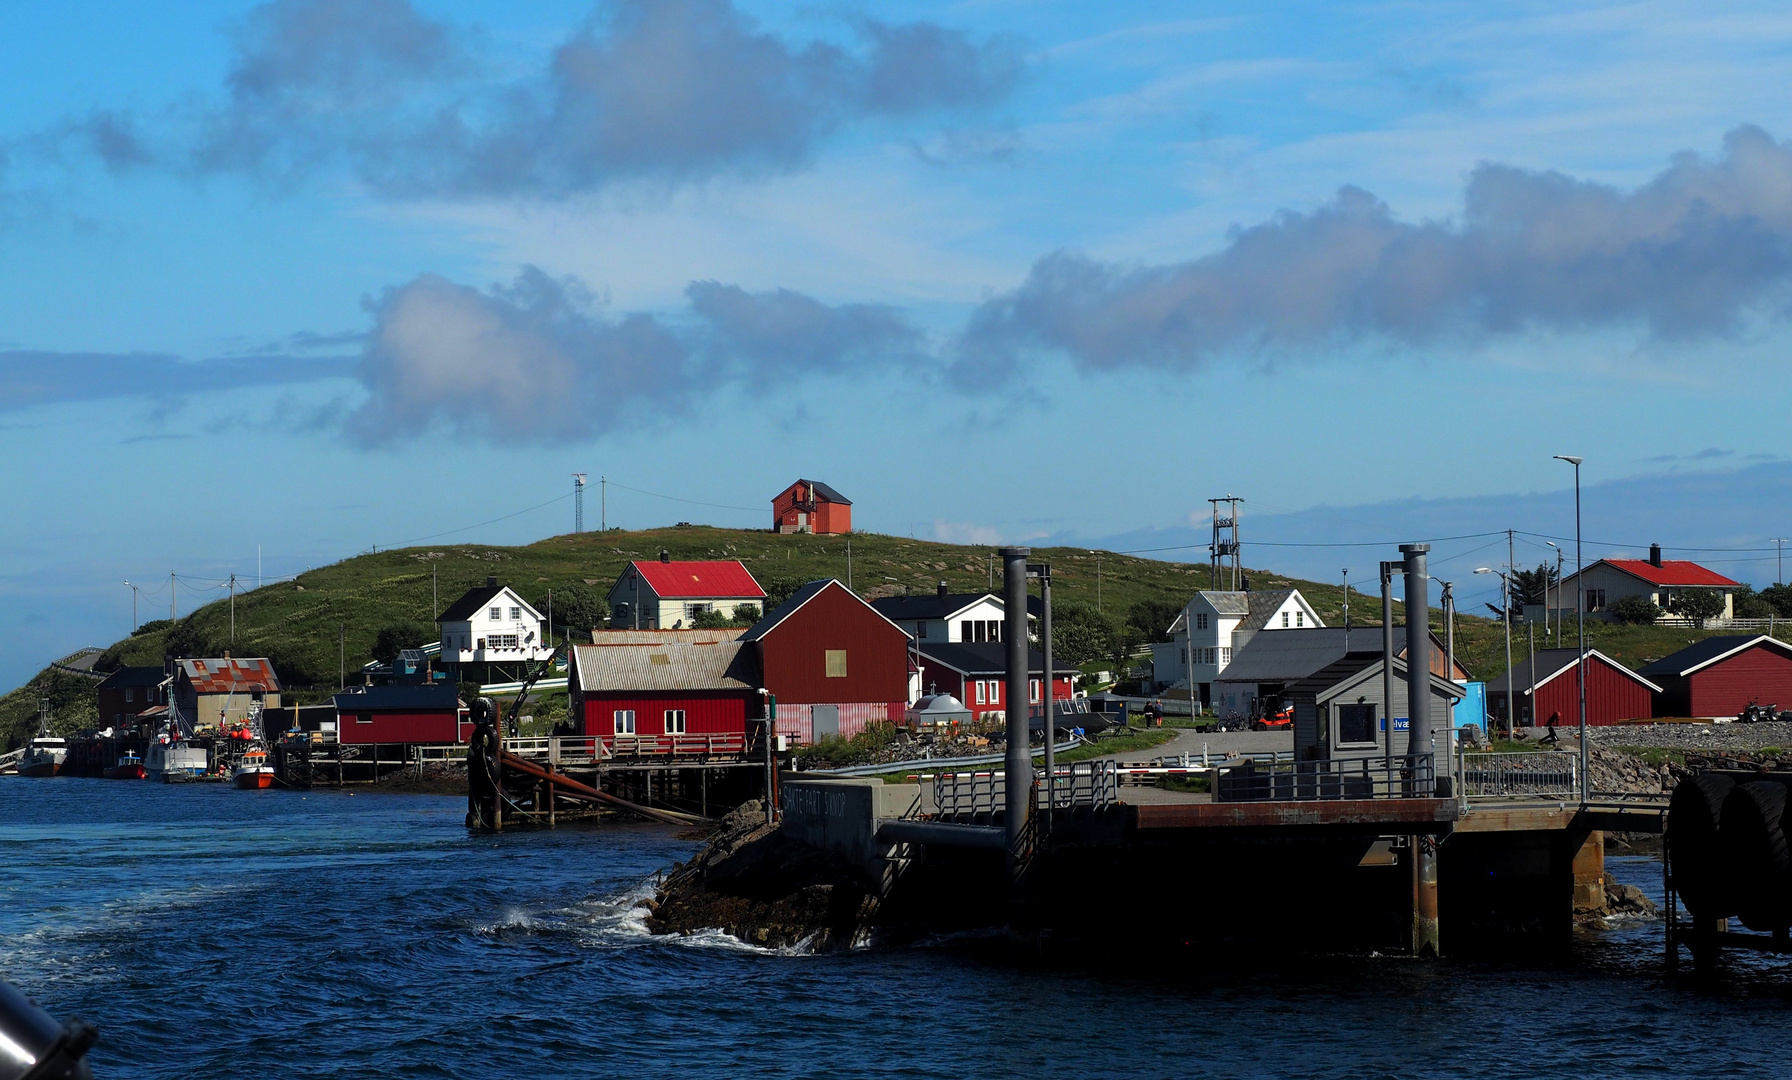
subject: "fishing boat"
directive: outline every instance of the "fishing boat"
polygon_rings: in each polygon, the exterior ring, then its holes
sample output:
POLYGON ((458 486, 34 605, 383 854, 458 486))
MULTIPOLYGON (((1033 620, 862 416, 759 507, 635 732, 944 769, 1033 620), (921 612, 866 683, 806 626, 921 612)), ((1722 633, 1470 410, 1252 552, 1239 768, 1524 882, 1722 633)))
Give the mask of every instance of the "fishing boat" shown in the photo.
POLYGON ((52 777, 60 772, 68 754, 66 739, 45 733, 31 739, 26 752, 19 762, 18 774, 23 777, 52 777))
POLYGON ((275 778, 275 770, 268 762, 268 751, 260 747, 254 747, 244 752, 233 773, 233 783, 236 788, 242 790, 259 790, 272 788, 275 778))
POLYGON ((133 780, 146 778, 146 771, 143 759, 135 753, 127 752, 119 757, 115 765, 102 770, 102 776, 107 779, 133 780))
POLYGON ((179 739, 169 740, 165 737, 150 745, 144 762, 147 778, 167 782, 174 782, 203 778, 207 772, 208 756, 205 747, 193 746, 179 739))

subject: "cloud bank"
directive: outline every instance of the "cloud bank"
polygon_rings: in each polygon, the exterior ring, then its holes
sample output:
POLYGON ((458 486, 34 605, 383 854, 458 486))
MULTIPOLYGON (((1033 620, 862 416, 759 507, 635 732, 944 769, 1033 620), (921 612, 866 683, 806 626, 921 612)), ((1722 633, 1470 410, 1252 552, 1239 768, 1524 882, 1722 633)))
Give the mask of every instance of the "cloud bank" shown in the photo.
POLYGON ((634 313, 605 319, 582 284, 528 268, 513 283, 483 291, 426 274, 369 302, 375 322, 359 372, 369 397, 347 420, 351 432, 369 444, 411 436, 442 426, 499 441, 548 443, 661 424, 725 385, 762 392, 806 377, 902 362, 913 355, 920 335, 898 311, 866 305, 830 306, 787 289, 757 294, 708 281, 688 286, 689 310, 669 316, 634 313))
POLYGON ((70 353, 35 350, 0 351, 0 412, 18 411, 41 405, 127 398, 178 399, 189 395, 244 388, 292 384, 351 377, 357 369, 354 357, 306 357, 277 354, 190 361, 163 354, 70 353))
POLYGON ((1544 330, 1639 327, 1663 339, 1730 333, 1752 314, 1785 315, 1792 276, 1792 148, 1752 125, 1730 131, 1716 160, 1684 152, 1647 184, 1631 192, 1558 174, 1483 163, 1469 176, 1458 220, 1403 223, 1375 196, 1351 186, 1311 213, 1285 212, 1262 224, 1234 229, 1223 249, 1191 261, 1159 266, 1121 266, 1063 250, 1039 259, 1021 285, 980 305, 959 339, 954 374, 967 384, 1001 381, 1031 354, 1065 355, 1085 369, 1190 368, 1225 354, 1312 351, 1372 338, 1409 345, 1544 330))
MULTIPOLYGON (((829 136, 848 125, 925 113, 986 108, 1004 99, 1024 73, 1021 46, 1008 36, 979 40, 933 23, 856 22, 848 46, 822 40, 794 41, 762 28, 727 0, 605 0, 545 61, 519 73, 479 48, 473 35, 419 13, 408 0, 274 0, 253 10, 231 33, 234 56, 222 103, 203 112, 191 145, 167 155, 199 175, 242 174, 279 185, 295 183, 324 170, 344 170, 375 192, 389 197, 564 197, 627 181, 681 182, 788 170, 802 165, 829 136)), ((141 136, 125 117, 107 112, 103 129, 89 120, 66 128, 112 162, 145 160, 141 136)))

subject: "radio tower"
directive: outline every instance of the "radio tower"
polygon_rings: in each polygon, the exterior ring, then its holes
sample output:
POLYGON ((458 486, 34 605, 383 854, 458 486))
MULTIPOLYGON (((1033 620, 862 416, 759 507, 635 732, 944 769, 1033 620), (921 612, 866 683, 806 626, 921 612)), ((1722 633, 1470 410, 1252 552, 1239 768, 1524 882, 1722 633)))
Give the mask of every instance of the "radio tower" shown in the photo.
POLYGON ((1224 497, 1207 499, 1213 507, 1212 538, 1210 548, 1212 588, 1219 589, 1220 572, 1229 557, 1227 591, 1237 591, 1242 578, 1238 507, 1243 499, 1229 494, 1224 497), (1221 503, 1228 504, 1228 510, 1223 515, 1219 508, 1221 503))
POLYGON ((583 494, 586 482, 586 473, 572 473, 575 502, 575 532, 582 533, 584 529, 583 518, 583 494))

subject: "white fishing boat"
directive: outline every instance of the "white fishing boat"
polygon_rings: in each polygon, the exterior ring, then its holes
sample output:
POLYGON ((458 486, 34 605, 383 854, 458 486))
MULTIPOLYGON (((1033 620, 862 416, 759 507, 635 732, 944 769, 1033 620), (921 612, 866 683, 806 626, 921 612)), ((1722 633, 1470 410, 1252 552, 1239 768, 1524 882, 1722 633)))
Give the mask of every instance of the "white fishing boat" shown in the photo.
POLYGON ((19 762, 18 774, 23 777, 48 777, 57 775, 61 770, 68 753, 66 740, 58 736, 40 735, 31 740, 25 754, 19 762))

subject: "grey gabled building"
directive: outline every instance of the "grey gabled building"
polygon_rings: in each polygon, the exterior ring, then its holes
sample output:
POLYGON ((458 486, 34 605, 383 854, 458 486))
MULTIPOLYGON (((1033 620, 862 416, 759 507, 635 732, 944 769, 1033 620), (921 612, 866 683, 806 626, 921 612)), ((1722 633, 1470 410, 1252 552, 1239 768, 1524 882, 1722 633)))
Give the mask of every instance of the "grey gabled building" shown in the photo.
MULTIPOLYGON (((1293 704, 1294 751, 1297 761, 1349 760, 1386 757, 1391 736, 1393 754, 1406 754, 1409 725, 1406 666, 1402 659, 1393 660, 1392 702, 1385 697, 1382 656, 1379 650, 1349 653, 1281 691, 1293 704)), ((1447 752, 1453 704, 1466 695, 1463 687, 1432 673, 1429 707, 1439 753, 1447 752)))

